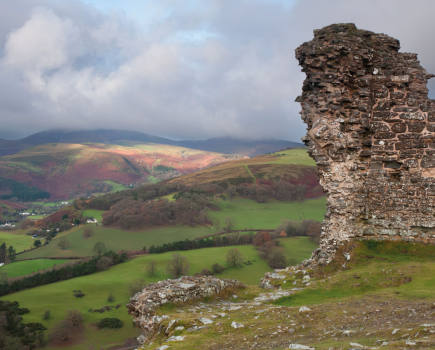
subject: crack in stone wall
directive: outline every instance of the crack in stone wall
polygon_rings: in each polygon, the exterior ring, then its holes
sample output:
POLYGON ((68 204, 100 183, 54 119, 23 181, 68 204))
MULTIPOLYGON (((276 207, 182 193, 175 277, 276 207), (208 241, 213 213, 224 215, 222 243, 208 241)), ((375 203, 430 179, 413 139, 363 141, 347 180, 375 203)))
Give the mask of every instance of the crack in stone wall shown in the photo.
POLYGON ((296 101, 301 103, 302 110, 301 115, 308 128, 307 136, 302 139, 309 148, 309 153, 315 160, 318 168, 320 183, 327 195, 327 211, 323 225, 320 248, 312 254, 320 265, 326 264, 343 241, 354 239, 401 240, 408 242, 435 243, 435 102, 427 98, 427 80, 434 76, 421 67, 416 54, 399 52, 400 44, 398 40, 386 35, 358 29, 354 24, 334 24, 314 32, 314 39, 301 45, 296 51, 296 57, 306 75, 301 94, 296 101))

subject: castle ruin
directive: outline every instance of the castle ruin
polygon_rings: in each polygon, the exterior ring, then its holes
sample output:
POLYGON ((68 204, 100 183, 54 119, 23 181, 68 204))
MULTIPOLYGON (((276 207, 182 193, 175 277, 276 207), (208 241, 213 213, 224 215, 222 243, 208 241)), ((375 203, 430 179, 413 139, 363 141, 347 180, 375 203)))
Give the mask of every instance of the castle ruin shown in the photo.
POLYGON ((350 239, 400 240, 408 242, 435 243, 435 103, 428 98, 427 80, 434 76, 421 67, 416 54, 399 52, 400 41, 386 35, 358 29, 354 24, 334 24, 314 32, 314 39, 301 45, 296 51, 296 57, 306 75, 301 94, 296 100, 302 107, 301 117, 308 127, 307 135, 302 139, 309 147, 309 153, 315 160, 318 168, 320 183, 327 195, 327 211, 323 225, 320 248, 313 256, 320 265, 326 264, 332 257, 338 246, 350 239))

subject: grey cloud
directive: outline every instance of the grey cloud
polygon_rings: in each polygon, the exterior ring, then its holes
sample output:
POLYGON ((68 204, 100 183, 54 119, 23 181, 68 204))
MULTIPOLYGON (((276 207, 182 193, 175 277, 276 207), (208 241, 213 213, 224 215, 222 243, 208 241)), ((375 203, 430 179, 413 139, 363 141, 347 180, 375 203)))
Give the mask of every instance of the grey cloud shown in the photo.
POLYGON ((304 77, 294 58, 294 49, 311 38, 313 30, 336 22, 355 22, 358 27, 388 34, 401 40, 403 51, 417 52, 425 69, 435 73, 434 49, 430 39, 435 26, 431 18, 435 4, 431 1, 388 0, 376 1, 335 0, 329 1, 309 0, 297 1, 292 8, 277 2, 259 0, 210 0, 188 8, 175 0, 163 0, 152 10, 159 15, 159 20, 146 19, 147 29, 142 31, 142 24, 133 22, 122 12, 103 13, 77 0, 54 1, 46 0, 19 0, 0 4, 0 21, 0 137, 4 136, 5 130, 17 130, 28 134, 52 127, 93 128, 101 127, 129 129, 180 139, 231 136, 253 138, 279 138, 297 141, 304 133, 305 127, 299 116, 299 105, 293 101, 300 92, 304 77), (193 40, 185 40, 188 34, 196 31, 206 31, 210 34, 193 40), (166 16, 160 15, 165 8, 173 10, 166 16))

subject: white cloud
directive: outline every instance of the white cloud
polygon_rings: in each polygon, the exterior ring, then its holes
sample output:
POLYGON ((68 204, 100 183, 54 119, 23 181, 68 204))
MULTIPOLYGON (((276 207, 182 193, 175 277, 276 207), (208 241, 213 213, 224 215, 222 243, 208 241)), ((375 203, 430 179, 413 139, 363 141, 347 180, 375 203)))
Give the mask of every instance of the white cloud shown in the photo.
POLYGON ((255 0, 210 0, 206 2, 190 1, 191 6, 172 0, 163 0, 149 8, 143 23, 136 23, 120 11, 102 12, 77 0, 17 0, 0 5, 0 43, 3 51, 0 55, 0 110, 2 129, 22 130, 28 134, 52 127, 98 128, 102 127, 128 129, 177 138, 202 138, 227 135, 239 137, 298 139, 304 134, 305 126, 299 118, 299 105, 293 101, 300 92, 304 77, 294 58, 294 49, 303 42, 312 39, 312 30, 337 22, 354 22, 362 28, 385 33, 401 39, 405 50, 419 52, 424 67, 435 73, 434 48, 429 44, 435 24, 430 17, 435 4, 431 1, 418 0, 413 3, 403 0, 365 1, 343 0, 319 1, 311 0, 297 1, 292 8, 279 1, 255 0))

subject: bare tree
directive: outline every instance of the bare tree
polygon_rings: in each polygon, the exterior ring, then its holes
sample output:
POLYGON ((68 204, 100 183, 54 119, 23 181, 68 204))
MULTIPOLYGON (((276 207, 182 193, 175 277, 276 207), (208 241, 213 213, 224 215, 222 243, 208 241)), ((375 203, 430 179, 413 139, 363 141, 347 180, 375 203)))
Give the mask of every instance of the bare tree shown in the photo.
POLYGON ((91 235, 95 232, 91 229, 93 228, 87 227, 84 229, 83 236, 84 238, 88 238, 92 236, 91 235))
POLYGON ((66 317, 65 319, 69 321, 72 325, 73 327, 77 328, 83 325, 83 317, 80 311, 76 310, 68 310, 66 313, 66 317))
POLYGON ((151 277, 154 277, 157 271, 157 262, 154 260, 153 260, 149 262, 148 263, 146 266, 146 270, 151 277))
POLYGON ((96 266, 98 270, 105 270, 113 264, 113 258, 111 257, 102 256, 97 262, 96 266))
POLYGON ((236 187, 234 186, 229 186, 226 191, 226 195, 227 193, 229 197, 231 200, 236 194, 236 187))
POLYGON ((227 251, 227 262, 230 266, 231 267, 237 267, 242 265, 243 257, 242 253, 236 248, 232 248, 227 251))
POLYGON ((69 243, 66 237, 61 237, 57 243, 58 247, 62 248, 60 249, 62 250, 66 249, 69 245, 69 243))
POLYGON ((187 258, 177 253, 173 254, 173 259, 169 260, 167 266, 167 272, 173 276, 174 278, 178 278, 183 275, 187 274, 188 271, 190 266, 189 265, 187 258))
POLYGON ((221 226, 220 221, 218 218, 216 221, 215 227, 216 225, 216 229, 220 229, 221 226))
POLYGON ((142 291, 146 284, 144 279, 138 279, 129 284, 130 295, 133 296, 137 293, 142 291))
POLYGON ((228 216, 227 217, 226 216, 224 220, 225 222, 225 226, 227 230, 232 230, 234 227, 236 223, 235 219, 228 216))
POLYGON ((72 324, 67 320, 62 320, 62 321, 55 324, 51 331, 49 335, 49 339, 52 341, 66 341, 70 339, 74 333, 74 328, 72 324))

